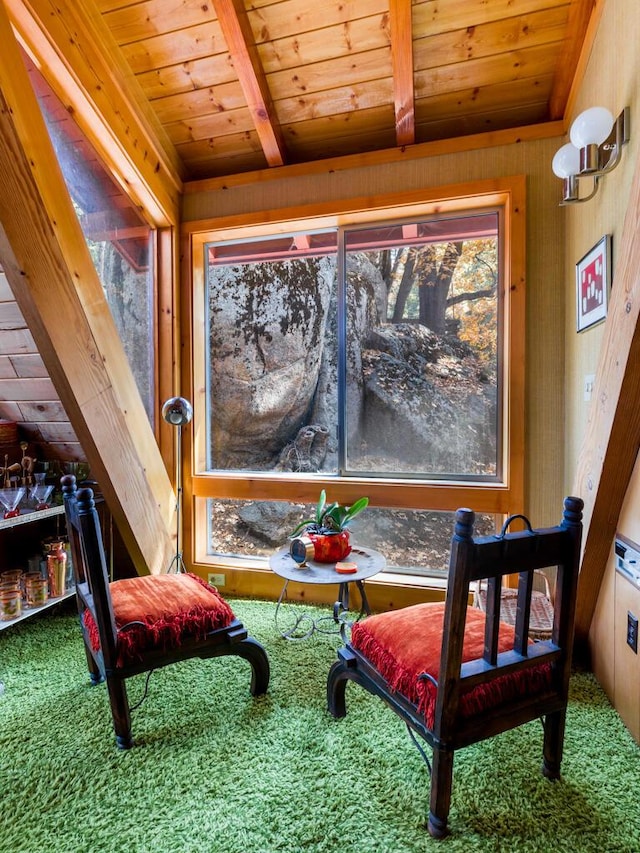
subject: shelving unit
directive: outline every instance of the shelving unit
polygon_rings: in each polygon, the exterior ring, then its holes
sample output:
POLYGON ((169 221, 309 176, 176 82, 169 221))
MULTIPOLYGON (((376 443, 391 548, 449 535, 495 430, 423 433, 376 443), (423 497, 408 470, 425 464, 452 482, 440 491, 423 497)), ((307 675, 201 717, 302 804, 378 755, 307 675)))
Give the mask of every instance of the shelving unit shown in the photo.
MULTIPOLYGON (((49 536, 57 536, 65 529, 64 520, 64 507, 60 505, 41 510, 23 512, 17 517, 8 519, 0 518, 0 552, 6 560, 6 552, 10 550, 14 552, 24 549, 27 542, 33 546, 33 541, 49 536), (30 531, 31 526, 35 526, 35 532, 30 531), (14 547, 10 548, 11 543, 14 547)), ((23 608, 21 615, 12 620, 0 621, 0 631, 10 627, 30 617, 49 609, 74 596, 76 590, 70 589, 64 595, 51 598, 44 604, 37 607, 23 608)))
POLYGON ((61 505, 53 506, 44 510, 24 511, 17 517, 8 519, 0 518, 0 533, 4 530, 9 529, 13 529, 22 525, 42 521, 48 518, 59 516, 64 516, 64 507, 61 505))
POLYGON ((12 626, 30 617, 47 610, 64 601, 75 596, 75 589, 73 588, 66 592, 63 596, 48 599, 45 604, 35 607, 23 608, 21 615, 12 620, 0 621, 0 631, 12 626))

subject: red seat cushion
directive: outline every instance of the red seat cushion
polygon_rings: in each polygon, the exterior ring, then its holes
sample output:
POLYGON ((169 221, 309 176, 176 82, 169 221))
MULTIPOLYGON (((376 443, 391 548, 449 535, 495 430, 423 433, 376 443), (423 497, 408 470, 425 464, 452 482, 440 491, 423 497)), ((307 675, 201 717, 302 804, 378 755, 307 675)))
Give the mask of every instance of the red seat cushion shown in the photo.
MULTIPOLYGON (((235 617, 232 609, 214 588, 197 576, 189 573, 153 575, 118 580, 109 584, 118 637, 117 641, 118 665, 124 665, 142 659, 145 652, 154 649, 167 650, 179 647, 184 640, 203 639, 209 631, 228 626, 235 617)), ((96 652, 100 646, 98 629, 92 614, 87 610, 84 614, 84 621, 92 647, 96 652)))
MULTIPOLYGON (((383 677, 392 691, 401 693, 413 703, 424 716, 427 727, 433 729, 437 688, 430 680, 421 676, 426 673, 438 680, 440 663, 445 605, 441 603, 426 603, 372 616, 352 625, 351 645, 370 661, 383 677)), ((549 663, 505 675, 461 693, 460 712, 464 718, 494 707, 523 693, 537 692, 549 686, 551 674, 549 663)), ((462 657, 462 663, 483 657, 485 613, 468 606, 462 657)), ((514 630, 512 626, 500 622, 499 653, 513 648, 514 630)))

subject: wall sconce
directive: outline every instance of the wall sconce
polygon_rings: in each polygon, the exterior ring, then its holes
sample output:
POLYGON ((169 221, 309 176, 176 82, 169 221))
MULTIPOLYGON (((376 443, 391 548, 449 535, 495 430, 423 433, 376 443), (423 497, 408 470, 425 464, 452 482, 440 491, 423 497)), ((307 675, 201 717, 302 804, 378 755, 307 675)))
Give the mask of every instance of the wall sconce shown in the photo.
POLYGON ((163 404, 162 411, 162 417, 167 423, 176 428, 176 473, 175 477, 176 491, 176 504, 175 508, 176 518, 176 552, 168 568, 168 572, 176 571, 178 573, 186 571, 183 559, 181 544, 181 528, 182 484, 181 480, 182 458, 181 440, 182 436, 182 427, 191 421, 193 414, 193 410, 189 401, 182 397, 172 397, 163 404))
POLYGON ((555 175, 563 180, 563 197, 561 205, 565 205, 587 201, 595 195, 601 178, 616 167, 620 161, 622 146, 629 141, 629 107, 625 107, 615 120, 609 110, 603 107, 593 107, 581 113, 574 121, 570 130, 571 142, 564 145, 556 152, 552 162, 552 169, 555 175), (579 181, 584 178, 592 178, 592 185, 590 193, 581 197, 579 190, 579 181))

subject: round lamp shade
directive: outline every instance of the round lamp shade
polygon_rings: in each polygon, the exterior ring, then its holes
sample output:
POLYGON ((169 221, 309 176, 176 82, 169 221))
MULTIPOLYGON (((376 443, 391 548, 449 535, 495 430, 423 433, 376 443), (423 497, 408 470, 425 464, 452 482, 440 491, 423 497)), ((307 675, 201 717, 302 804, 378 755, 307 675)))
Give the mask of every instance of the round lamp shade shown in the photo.
POLYGON ((613 127, 614 119, 610 111, 603 107, 592 107, 581 113, 573 123, 570 132, 570 138, 573 145, 580 149, 592 144, 599 145, 607 139, 613 127))
POLYGON ((557 177, 565 179, 578 174, 580 170, 580 152, 573 144, 567 143, 560 148, 556 153, 552 162, 552 170, 557 177))
POLYGON ((174 426, 182 426, 190 422, 192 418, 193 412, 191 404, 185 398, 179 397, 172 397, 163 404, 162 411, 162 417, 168 423, 174 426))

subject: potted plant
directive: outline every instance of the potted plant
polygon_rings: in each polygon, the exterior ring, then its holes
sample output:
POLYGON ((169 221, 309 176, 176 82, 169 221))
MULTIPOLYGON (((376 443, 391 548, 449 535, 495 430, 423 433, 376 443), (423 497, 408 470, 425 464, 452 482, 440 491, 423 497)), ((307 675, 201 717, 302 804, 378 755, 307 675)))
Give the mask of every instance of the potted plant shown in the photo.
POLYGON ((340 561, 350 553, 351 549, 349 532, 348 528, 354 518, 368 505, 369 501, 368 497, 362 497, 350 506, 342 505, 337 502, 327 504, 324 488, 320 494, 314 517, 301 521, 290 536, 293 540, 301 531, 305 531, 303 535, 313 544, 313 559, 317 562, 327 563, 340 561))

